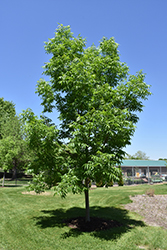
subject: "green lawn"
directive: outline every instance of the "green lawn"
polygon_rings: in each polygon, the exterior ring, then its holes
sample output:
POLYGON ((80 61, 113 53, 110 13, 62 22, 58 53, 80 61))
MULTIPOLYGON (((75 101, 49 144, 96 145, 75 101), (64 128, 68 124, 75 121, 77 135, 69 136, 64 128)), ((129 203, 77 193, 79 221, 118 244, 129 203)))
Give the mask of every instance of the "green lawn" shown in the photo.
MULTIPOLYGON (((75 229, 70 229, 61 222, 66 218, 85 215, 84 204, 84 195, 75 195, 69 194, 66 199, 62 199, 58 196, 53 196, 52 192, 48 195, 39 195, 21 194, 26 191, 24 187, 10 187, 0 188, 0 250, 33 250, 40 249, 44 250, 61 249, 75 249, 80 250, 84 249, 99 250, 103 249, 118 250, 125 250, 145 249, 167 249, 167 230, 157 227, 151 227, 147 226, 142 222, 142 218, 138 215, 134 213, 130 213, 124 209, 122 205, 130 202, 129 195, 133 195, 145 193, 150 186, 146 185, 130 186, 107 188, 98 188, 90 191, 90 196, 91 216, 96 216, 114 219, 122 222, 123 226, 119 228, 98 232, 84 233, 80 232, 75 229)), ((155 190, 155 194, 167 194, 167 184, 161 185, 154 185, 150 187, 155 190)))

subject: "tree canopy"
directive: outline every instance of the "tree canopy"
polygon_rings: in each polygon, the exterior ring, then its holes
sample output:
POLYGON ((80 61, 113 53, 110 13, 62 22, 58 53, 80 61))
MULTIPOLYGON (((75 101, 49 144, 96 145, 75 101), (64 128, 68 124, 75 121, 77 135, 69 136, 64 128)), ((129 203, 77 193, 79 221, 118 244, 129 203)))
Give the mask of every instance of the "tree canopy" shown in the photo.
MULTIPOLYGON (((37 164, 35 168, 40 174, 44 173, 43 178, 40 177, 41 182, 47 183, 46 176, 51 173, 59 173, 58 182, 55 189, 64 197, 70 188, 73 193, 84 191, 87 211, 86 220, 90 220, 89 213, 89 198, 88 193, 90 180, 96 181, 103 180, 106 184, 111 181, 118 181, 121 169, 117 167, 125 155, 124 147, 129 144, 132 137, 135 131, 135 125, 139 119, 137 113, 143 111, 143 101, 150 95, 149 86, 144 81, 145 75, 141 70, 135 75, 130 75, 128 66, 124 63, 120 61, 120 56, 118 50, 118 45, 113 38, 108 39, 104 36, 98 46, 93 45, 87 48, 86 45, 86 40, 79 35, 75 38, 71 30, 70 26, 59 25, 55 33, 55 36, 45 43, 45 47, 46 53, 51 54, 51 59, 45 64, 43 74, 50 77, 50 81, 46 81, 42 79, 38 82, 36 91, 42 100, 43 112, 52 112, 55 108, 59 113, 60 125, 58 129, 51 125, 44 123, 44 120, 36 119, 30 110, 24 113, 27 121, 27 137, 32 148, 38 152, 36 163, 43 156, 43 164, 37 164), (46 156, 47 140, 51 147, 53 159, 46 156), (39 157, 38 153, 42 152, 39 157), (52 135, 50 139, 50 131, 52 135)), ((51 186, 50 180, 48 185, 51 186)))

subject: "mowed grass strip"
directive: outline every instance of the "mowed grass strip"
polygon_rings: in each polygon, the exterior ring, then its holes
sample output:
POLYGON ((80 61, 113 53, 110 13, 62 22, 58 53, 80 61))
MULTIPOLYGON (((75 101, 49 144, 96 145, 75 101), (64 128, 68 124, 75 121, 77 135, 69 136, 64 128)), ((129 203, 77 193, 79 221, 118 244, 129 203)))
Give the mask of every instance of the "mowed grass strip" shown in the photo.
MULTIPOLYGON (((0 188, 0 202, 1 206, 0 213, 0 249, 9 250, 62 249, 76 249, 80 250, 85 249, 110 249, 115 250, 134 249, 167 249, 167 231, 158 227, 151 227, 144 225, 141 216, 131 213, 124 209, 123 205, 130 202, 130 195, 144 194, 150 186, 147 185, 142 185, 138 186, 128 186, 108 188, 98 188, 90 191, 90 198, 91 216, 97 216, 117 220, 122 223, 122 227, 98 232, 84 233, 68 227, 63 223, 63 219, 81 216, 85 216, 84 199, 84 195, 75 195, 69 194, 66 199, 61 199, 58 195, 54 196, 52 191, 47 195, 40 195, 22 194, 27 190, 23 187, 12 187, 0 188)), ((151 186, 154 190, 156 194, 167 194, 167 184, 151 186)))

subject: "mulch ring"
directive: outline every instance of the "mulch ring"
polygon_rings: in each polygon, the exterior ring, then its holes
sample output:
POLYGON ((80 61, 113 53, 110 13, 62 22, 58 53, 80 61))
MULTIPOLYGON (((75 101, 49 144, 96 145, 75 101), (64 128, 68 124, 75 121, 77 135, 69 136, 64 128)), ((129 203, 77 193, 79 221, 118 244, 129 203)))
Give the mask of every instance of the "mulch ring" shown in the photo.
POLYGON ((118 221, 112 220, 96 217, 92 217, 90 218, 90 222, 86 222, 85 219, 85 217, 75 217, 77 218, 73 218, 65 220, 62 222, 64 223, 71 228, 75 228, 83 232, 89 232, 96 231, 107 230, 113 228, 123 226, 118 221))

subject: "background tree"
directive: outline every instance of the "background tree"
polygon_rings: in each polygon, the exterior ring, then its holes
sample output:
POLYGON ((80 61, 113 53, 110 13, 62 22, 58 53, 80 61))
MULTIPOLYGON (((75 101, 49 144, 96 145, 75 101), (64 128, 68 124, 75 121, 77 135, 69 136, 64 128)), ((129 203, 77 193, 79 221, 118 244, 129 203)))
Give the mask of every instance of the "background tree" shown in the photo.
MULTIPOLYGON (((15 108, 13 103, 9 101, 5 101, 4 98, 0 98, 0 141, 3 138, 2 133, 2 129, 7 118, 12 117, 14 117, 16 115, 15 108)), ((4 185, 5 175, 6 170, 4 170, 3 180, 3 184, 1 185, 4 185)), ((2 164, 3 165, 1 162, 0 168, 2 168, 2 164)))
POLYGON ((21 169, 25 168, 25 166, 30 160, 30 156, 26 142, 24 138, 21 121, 16 115, 14 104, 12 102, 4 101, 2 97, 0 100, 0 137, 1 135, 0 144, 0 165, 4 172, 3 181, 2 185, 4 186, 5 176, 6 171, 12 169, 13 171, 13 175, 12 179, 16 179, 17 175, 17 169, 21 169))
POLYGON ((149 158, 146 154, 146 153, 139 150, 140 151, 138 151, 133 155, 125 154, 127 155, 126 159, 130 159, 143 160, 148 160, 149 158))
POLYGON ((160 158, 157 160, 163 160, 167 162, 167 158, 160 158))
MULTIPOLYGON (((101 178, 106 184, 112 181, 118 181, 120 176, 120 169, 115 166, 119 165, 125 154, 123 148, 130 143, 131 136, 133 136, 138 118, 135 112, 141 112, 143 109, 142 101, 147 99, 149 93, 149 87, 144 81, 145 76, 141 71, 134 75, 129 75, 129 70, 126 64, 120 61, 118 49, 118 45, 113 38, 108 39, 103 37, 98 47, 94 45, 86 49, 86 40, 80 36, 74 37, 69 26, 59 25, 54 37, 45 43, 45 49, 47 53, 52 55, 51 59, 44 67, 44 74, 50 77, 50 83, 42 79, 38 82, 36 91, 42 99, 42 105, 45 112, 51 112, 56 108, 60 115, 59 118, 61 122, 59 130, 56 132, 54 157, 60 159, 61 157, 61 163, 55 168, 64 169, 64 173, 60 175, 61 178, 55 189, 64 197, 71 188, 73 193, 84 191, 85 195, 86 213, 86 221, 90 221, 89 208, 89 184, 90 180, 99 181, 101 178)), ((39 168, 40 173, 46 170, 47 160, 46 158, 46 164, 39 168)), ((29 141, 33 140, 34 133, 29 133, 29 141)), ((27 123, 31 129, 32 121, 27 123)), ((43 138, 41 142, 45 141, 47 137, 43 138)), ((38 134, 40 138, 40 130, 38 134)))
POLYGON ((6 101, 3 99, 5 98, 0 98, 0 139, 2 139, 1 128, 2 130, 2 122, 4 127, 5 119, 6 119, 10 117, 14 117, 16 114, 15 107, 13 103, 14 102, 6 101))

